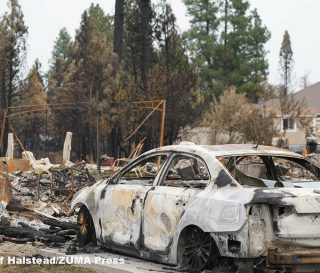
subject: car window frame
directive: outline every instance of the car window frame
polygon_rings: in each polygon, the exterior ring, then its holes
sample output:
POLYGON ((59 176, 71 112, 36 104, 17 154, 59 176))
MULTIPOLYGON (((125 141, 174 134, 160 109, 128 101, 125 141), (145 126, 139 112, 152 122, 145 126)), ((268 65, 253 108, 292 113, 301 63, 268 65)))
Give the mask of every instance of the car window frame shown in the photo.
POLYGON ((207 188, 210 183, 211 185, 211 175, 210 170, 206 161, 201 156, 186 152, 173 152, 170 157, 164 165, 163 167, 164 167, 161 175, 158 180, 156 185, 155 186, 169 187, 170 186, 161 185, 161 184, 164 180, 166 176, 167 175, 172 162, 176 156, 187 156, 198 160, 199 159, 203 162, 208 172, 209 176, 209 181, 206 187, 202 189, 204 189, 207 188))
MULTIPOLYGON (((245 154, 247 155, 235 156, 230 156, 230 157, 226 165, 225 164, 226 170, 227 168, 230 174, 234 168, 243 160, 247 157, 252 156, 256 156, 260 158, 264 165, 266 169, 267 173, 270 177, 266 179, 268 179, 276 181, 279 181, 278 178, 272 156, 263 154, 245 154), (234 161, 235 158, 235 163, 234 161)), ((239 181, 234 177, 235 180, 241 185, 239 181)))
MULTIPOLYGON (((296 164, 299 165, 304 168, 308 171, 310 172, 318 178, 320 182, 320 168, 315 164, 311 161, 305 158, 297 157, 284 156, 274 155, 275 156, 271 156, 272 163, 275 170, 275 165, 274 158, 278 158, 291 161, 296 164), (318 175, 315 175, 310 169, 303 165, 299 164, 301 163, 296 162, 300 160, 305 161, 306 163, 311 165, 316 169, 319 171, 318 175)), ((283 182, 282 181, 276 171, 275 174, 277 176, 277 180, 281 182, 283 182)))
POLYGON ((263 154, 253 154, 249 153, 249 154, 242 155, 233 154, 235 155, 225 156, 220 156, 223 157, 229 157, 229 159, 226 165, 225 165, 220 162, 237 183, 243 187, 243 185, 231 175, 230 168, 229 164, 233 157, 237 158, 238 157, 240 158, 254 155, 259 157, 264 156, 268 158, 268 163, 271 169, 270 170, 273 175, 274 175, 275 179, 272 180, 279 182, 283 182, 282 181, 279 177, 276 171, 275 163, 273 159, 276 158, 280 158, 288 160, 290 160, 295 163, 305 168, 312 173, 314 173, 306 167, 296 162, 301 160, 304 161, 314 167, 319 173, 319 180, 320 182, 320 169, 317 165, 307 158, 298 156, 293 156, 277 154, 267 154, 269 155, 263 154))
POLYGON ((151 153, 147 155, 144 154, 135 159, 131 161, 125 166, 116 174, 111 178, 112 182, 112 184, 117 185, 118 185, 121 178, 123 174, 124 174, 132 168, 133 168, 141 162, 149 158, 157 156, 167 156, 158 173, 155 177, 153 182, 152 185, 147 185, 150 186, 154 186, 156 185, 159 178, 164 169, 164 168, 172 155, 172 153, 168 152, 158 152, 160 151, 152 153, 151 153))

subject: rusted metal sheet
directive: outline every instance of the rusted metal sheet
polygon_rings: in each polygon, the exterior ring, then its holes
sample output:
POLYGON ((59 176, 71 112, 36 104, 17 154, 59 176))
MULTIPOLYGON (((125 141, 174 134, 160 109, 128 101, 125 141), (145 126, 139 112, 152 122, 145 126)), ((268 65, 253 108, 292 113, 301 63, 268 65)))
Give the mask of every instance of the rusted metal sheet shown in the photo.
POLYGON ((4 171, 6 171, 9 173, 13 173, 19 171, 29 171, 30 169, 30 161, 26 159, 19 159, 13 158, 15 159, 6 158, 2 157, 1 159, 0 157, 1 162, 6 165, 6 167, 4 171))
POLYGON ((9 180, 6 176, 0 175, 0 201, 5 201, 3 202, 9 203, 11 201, 12 197, 12 188, 11 184, 9 180))
POLYGON ((268 251, 268 260, 267 260, 269 265, 292 265, 313 264, 319 264, 320 262, 320 249, 307 249, 291 250, 284 252, 280 251, 276 248, 269 248, 268 251))

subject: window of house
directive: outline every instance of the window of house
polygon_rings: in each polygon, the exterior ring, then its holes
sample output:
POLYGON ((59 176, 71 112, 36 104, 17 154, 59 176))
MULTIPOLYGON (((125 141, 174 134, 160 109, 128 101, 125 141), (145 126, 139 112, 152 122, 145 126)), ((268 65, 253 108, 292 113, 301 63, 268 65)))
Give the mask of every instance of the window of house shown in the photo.
POLYGON ((208 170, 206 164, 200 159, 195 157, 191 157, 183 155, 178 155, 173 158, 167 171, 164 179, 161 184, 162 186, 183 187, 187 187, 204 188, 208 184, 210 179, 208 170))
POLYGON ((282 131, 286 130, 287 131, 295 131, 296 129, 296 120, 294 118, 290 117, 284 117, 282 121, 282 131))
POLYGON ((154 156, 151 156, 143 160, 141 160, 135 164, 122 174, 119 180, 119 184, 137 184, 152 185, 154 181, 160 170, 167 158, 167 155, 158 155, 154 156))

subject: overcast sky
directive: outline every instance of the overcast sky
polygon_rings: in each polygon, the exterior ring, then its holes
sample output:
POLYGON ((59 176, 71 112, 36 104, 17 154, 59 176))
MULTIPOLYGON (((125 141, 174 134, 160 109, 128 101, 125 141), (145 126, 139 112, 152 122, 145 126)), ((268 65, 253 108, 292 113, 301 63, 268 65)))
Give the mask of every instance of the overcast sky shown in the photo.
MULTIPOLYGON (((279 83, 280 79, 279 74, 279 51, 284 31, 288 30, 290 33, 295 62, 294 69, 296 80, 295 89, 299 89, 299 79, 306 74, 309 74, 309 83, 314 83, 320 80, 320 36, 317 29, 320 24, 320 18, 319 14, 320 6, 320 0, 250 0, 251 8, 257 8, 258 12, 261 17, 263 22, 271 32, 272 36, 266 47, 268 51, 269 71, 269 80, 273 83, 279 83)), ((44 70, 48 67, 48 62, 52 49, 53 43, 60 29, 65 26, 73 37, 75 30, 79 26, 81 14, 89 7, 91 3, 99 3, 102 8, 107 12, 114 13, 114 0, 19 0, 25 16, 25 21, 29 29, 29 35, 28 40, 29 50, 27 63, 29 68, 37 57, 43 65, 44 70)), ((177 17, 179 27, 182 31, 188 29, 189 25, 185 7, 181 0, 169 0, 177 17)), ((6 7, 6 0, 0 0, 0 14, 2 14, 6 7)))

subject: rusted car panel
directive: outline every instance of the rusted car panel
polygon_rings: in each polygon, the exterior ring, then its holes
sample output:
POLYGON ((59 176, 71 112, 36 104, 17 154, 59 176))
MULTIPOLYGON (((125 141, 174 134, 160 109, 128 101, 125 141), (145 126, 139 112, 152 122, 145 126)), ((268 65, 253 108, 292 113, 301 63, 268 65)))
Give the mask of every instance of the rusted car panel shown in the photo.
POLYGON ((317 189, 320 185, 320 169, 309 162, 304 161, 303 157, 294 153, 272 147, 248 145, 229 145, 213 146, 177 145, 160 148, 147 152, 130 163, 111 178, 84 189, 75 196, 71 206, 81 205, 86 207, 92 216, 98 243, 102 245, 146 258, 170 264, 183 264, 186 259, 184 241, 189 237, 186 235, 193 226, 213 239, 218 255, 232 259, 236 264, 239 259, 247 259, 249 265, 247 269, 254 263, 261 264, 263 261, 266 267, 277 270, 284 266, 299 270, 298 265, 308 264, 310 272, 316 272, 319 261, 318 252, 315 248, 320 248, 320 193, 317 189), (259 177, 243 172, 252 168, 261 164, 254 173, 262 173, 259 177), (287 164, 298 164, 298 169, 289 170, 285 164, 280 165, 282 159, 287 164), (124 178, 129 171, 134 177, 124 178), (240 183, 241 178, 253 182, 240 183), (295 176, 297 172, 302 179, 298 181, 295 176), (157 156, 161 156, 163 161, 154 160, 157 156), (148 163, 139 169, 137 164, 148 163), (253 156, 253 161, 249 161, 247 156, 253 156), (153 164, 148 161, 149 157, 153 159, 153 164), (251 168, 243 168, 246 163, 251 168))
POLYGON ((320 249, 314 249, 306 250, 302 249, 298 250, 293 250, 286 252, 279 252, 277 248, 272 248, 268 249, 268 263, 274 265, 282 265, 303 264, 320 264, 320 249))

